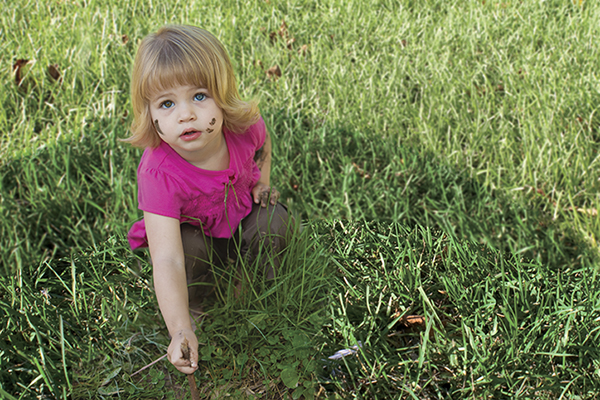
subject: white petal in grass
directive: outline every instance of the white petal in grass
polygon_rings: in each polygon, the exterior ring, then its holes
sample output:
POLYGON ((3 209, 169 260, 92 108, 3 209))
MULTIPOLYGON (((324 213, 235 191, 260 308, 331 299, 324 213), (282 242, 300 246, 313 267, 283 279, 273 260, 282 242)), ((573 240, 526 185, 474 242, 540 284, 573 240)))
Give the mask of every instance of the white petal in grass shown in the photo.
POLYGON ((334 354, 333 355, 328 357, 328 359, 332 360, 336 360, 341 359, 347 356, 355 354, 358 351, 359 347, 362 347, 362 342, 358 341, 358 344, 351 347, 351 348, 347 349, 343 349, 338 351, 334 354))

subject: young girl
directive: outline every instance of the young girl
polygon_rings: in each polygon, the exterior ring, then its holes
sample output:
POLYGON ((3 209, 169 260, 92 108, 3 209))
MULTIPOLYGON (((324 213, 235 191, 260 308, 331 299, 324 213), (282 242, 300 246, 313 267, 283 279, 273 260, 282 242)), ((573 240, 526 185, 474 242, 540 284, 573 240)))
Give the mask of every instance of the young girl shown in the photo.
POLYGON ((210 272, 210 265, 224 265, 239 254, 250 260, 257 256, 262 245, 271 254, 265 267, 270 278, 277 267, 279 254, 284 248, 288 217, 285 208, 277 202, 280 193, 270 186, 271 141, 255 102, 245 102, 240 99, 229 57, 219 41, 207 31, 193 26, 167 26, 145 38, 141 43, 134 62, 131 86, 134 121, 129 142, 136 146, 145 148, 138 170, 138 200, 145 217, 133 225, 128 236, 132 249, 149 246, 153 269, 154 286, 160 309, 171 337, 167 353, 169 359, 179 371, 189 374, 197 369, 198 342, 192 327, 190 312, 201 300, 203 286, 194 283, 203 281, 210 272), (189 343, 191 356, 189 361, 182 359, 181 345, 186 338, 189 343))

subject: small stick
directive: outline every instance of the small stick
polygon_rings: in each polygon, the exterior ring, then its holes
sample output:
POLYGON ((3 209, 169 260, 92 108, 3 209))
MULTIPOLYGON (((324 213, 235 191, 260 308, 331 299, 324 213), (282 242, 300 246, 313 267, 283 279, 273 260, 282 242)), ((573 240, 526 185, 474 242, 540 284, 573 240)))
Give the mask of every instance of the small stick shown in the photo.
POLYGON ((139 370, 130 375, 130 377, 131 377, 139 373, 153 365, 168 356, 166 354, 162 356, 149 364, 145 366, 139 370))
MULTIPOLYGON (((191 394, 192 400, 199 400, 199 396, 198 391, 193 373, 187 375, 191 394)), ((189 343, 187 339, 188 338, 184 338, 180 348, 182 353, 183 359, 190 360, 190 354, 189 343)))

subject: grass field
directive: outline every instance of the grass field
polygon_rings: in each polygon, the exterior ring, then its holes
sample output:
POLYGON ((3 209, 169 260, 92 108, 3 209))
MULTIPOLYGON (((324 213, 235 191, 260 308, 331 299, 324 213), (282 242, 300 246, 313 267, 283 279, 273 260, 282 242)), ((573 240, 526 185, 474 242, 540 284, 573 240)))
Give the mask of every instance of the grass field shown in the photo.
POLYGON ((265 282, 256 264, 243 266, 256 282, 240 299, 232 296, 230 271, 218 271, 217 293, 198 332, 202 362, 195 376, 203 398, 328 399, 600 399, 600 154, 600 3, 588 0, 477 1, 377 0, 146 2, 65 0, 19 1, 0 4, 0 233, 0 399, 91 398, 168 399, 190 397, 187 380, 164 359, 133 375, 166 352, 168 337, 155 300, 147 254, 131 252, 124 237, 130 225, 142 216, 137 207, 135 174, 141 151, 120 142, 130 127, 129 72, 139 40, 165 23, 189 23, 214 31, 230 52, 244 97, 257 97, 275 147, 272 181, 304 229, 293 240, 276 281, 265 282), (281 76, 268 71, 278 65, 281 76))

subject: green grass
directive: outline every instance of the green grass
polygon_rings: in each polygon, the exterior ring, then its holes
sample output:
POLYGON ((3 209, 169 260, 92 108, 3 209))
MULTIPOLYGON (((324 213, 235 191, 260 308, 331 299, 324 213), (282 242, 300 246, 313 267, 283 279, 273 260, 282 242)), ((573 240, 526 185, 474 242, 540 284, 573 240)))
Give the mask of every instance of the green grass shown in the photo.
POLYGON ((600 382, 597 341, 600 331, 597 315, 600 283, 597 270, 586 263, 580 267, 554 271, 541 264, 499 252, 472 242, 459 242, 441 232, 428 229, 407 229, 398 224, 337 222, 328 224, 322 231, 329 246, 336 249, 332 258, 338 272, 336 283, 337 299, 333 296, 330 306, 331 323, 326 326, 327 343, 339 343, 343 348, 362 342, 359 353, 329 367, 337 370, 337 381, 325 376, 323 382, 341 392, 364 398, 393 398, 397 396, 424 398, 557 398, 562 392, 592 398, 597 395, 600 382), (424 316, 422 324, 409 323, 411 315, 424 316))
POLYGON ((131 254, 123 235, 138 217, 135 172, 141 152, 119 142, 130 126, 129 73, 137 42, 164 23, 190 23, 212 30, 230 50, 243 96, 257 96, 274 144, 273 182, 305 228, 293 243, 276 282, 264 282, 256 265, 245 265, 257 284, 237 301, 230 293, 230 274, 221 270, 220 295, 208 306, 200 337, 203 360, 196 377, 204 397, 263 398, 549 398, 596 398, 600 383, 597 343, 600 320, 598 277, 600 222, 600 156, 599 5, 591 1, 552 0, 523 2, 463 1, 321 1, 175 2, 65 1, 29 2, 24 0, 0 5, 0 49, 4 55, 0 70, 0 304, 0 398, 174 398, 188 393, 186 379, 163 360, 132 378, 131 374, 164 354, 168 340, 152 290, 151 269, 145 254, 131 254), (334 362, 327 357, 362 342, 357 353, 334 362), (13 66, 19 58, 32 61, 21 70, 23 82, 17 87, 13 66), (268 78, 266 70, 277 64, 282 70, 280 79, 268 78), (47 67, 56 64, 61 78, 52 78, 47 67), (409 314, 423 317, 422 324, 407 323, 409 314))

